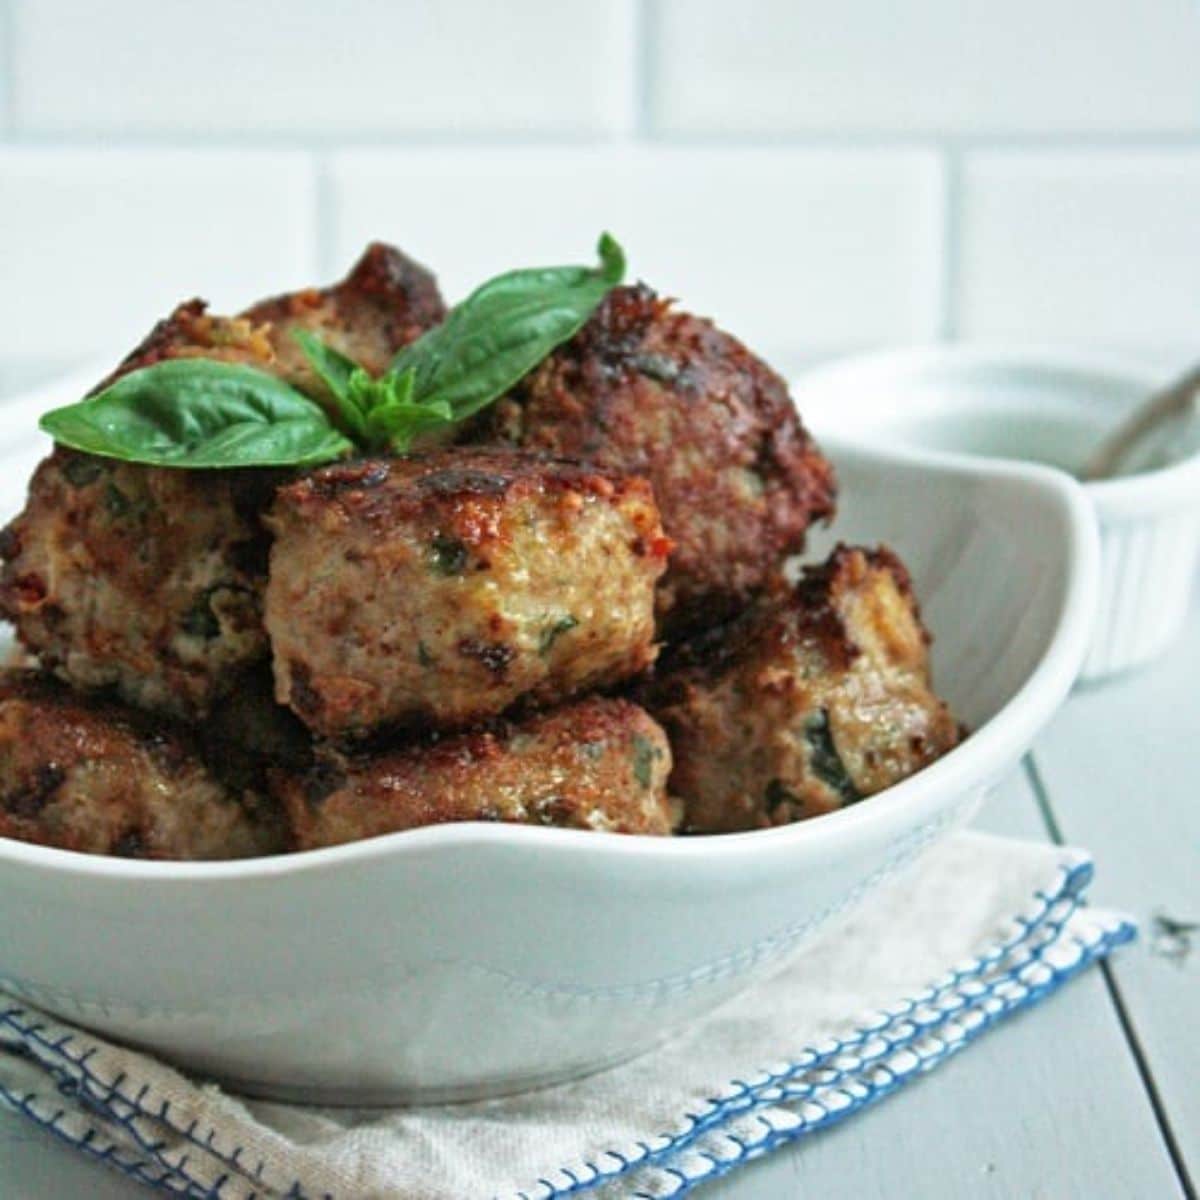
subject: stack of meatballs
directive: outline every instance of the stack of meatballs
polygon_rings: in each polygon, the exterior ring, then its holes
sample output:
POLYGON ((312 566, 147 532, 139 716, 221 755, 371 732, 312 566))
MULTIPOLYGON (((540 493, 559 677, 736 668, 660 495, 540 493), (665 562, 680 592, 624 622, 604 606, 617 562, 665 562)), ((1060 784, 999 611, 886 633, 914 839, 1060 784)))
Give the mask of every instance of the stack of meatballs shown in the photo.
MULTIPOLYGON (((32 477, 26 509, 0 534, 0 612, 16 626, 23 658, 0 677, 0 835, 85 852, 147 858, 220 859, 305 850, 445 821, 485 820, 655 835, 744 831, 811 817, 868 797, 929 763, 956 743, 959 727, 930 687, 926 634, 905 568, 890 550, 839 546, 826 562, 789 573, 811 523, 834 516, 835 476, 799 420, 781 379, 734 338, 640 286, 614 288, 580 332, 444 444, 314 469, 189 471, 136 465, 56 447, 32 477)), ((234 318, 209 314, 200 300, 180 304, 107 379, 176 356, 200 356, 253 365, 329 402, 291 334, 302 327, 379 374, 396 352, 446 316, 433 276, 391 246, 373 243, 343 282, 262 301, 234 318)))

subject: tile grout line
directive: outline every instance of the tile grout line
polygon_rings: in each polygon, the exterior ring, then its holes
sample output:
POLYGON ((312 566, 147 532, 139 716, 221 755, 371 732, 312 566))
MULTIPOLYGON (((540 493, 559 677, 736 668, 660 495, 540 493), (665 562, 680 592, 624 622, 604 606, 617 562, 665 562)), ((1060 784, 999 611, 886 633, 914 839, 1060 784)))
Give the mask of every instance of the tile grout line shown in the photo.
MULTIPOLYGON (((1177 1140, 1167 1111, 1154 1079, 1152 1070, 1137 1033, 1110 960, 1102 959, 1099 965, 1114 1013, 1148 1099, 1166 1150, 1186 1200, 1199 1200, 1186 1161, 1177 1140)), ((1051 838, 1058 845, 1066 844, 1044 781, 1031 750, 1022 760, 1022 767, 1034 794, 1042 819, 1051 838)))
POLYGON ((650 141, 687 148, 722 149, 740 148, 823 149, 844 147, 848 149, 938 149, 960 151, 1099 152, 1200 151, 1200 132, 1165 130, 1106 132, 1067 130, 1059 132, 1014 131, 960 132, 932 127, 903 130, 884 128, 818 129, 769 131, 757 130, 712 130, 705 132, 671 131, 651 134, 650 141))
POLYGON ((659 40, 659 20, 654 7, 654 0, 632 0, 635 5, 633 29, 635 39, 633 72, 634 106, 631 140, 640 145, 654 140, 653 101, 656 84, 656 65, 659 40))
POLYGON ((939 282, 939 296, 938 331, 941 341, 953 341, 959 337, 959 311, 962 287, 962 225, 963 219, 962 152, 951 146, 942 148, 943 186, 942 234, 941 241, 943 258, 939 282))
MULTIPOLYGON (((951 134, 933 129, 904 132, 881 130, 686 134, 657 132, 653 120, 654 72, 649 61, 634 70, 635 127, 628 139, 638 144, 679 151, 823 152, 918 151, 964 154, 969 152, 1088 153, 1200 153, 1200 133, 951 134)), ((575 129, 542 131, 427 129, 398 134, 366 130, 244 133, 231 131, 205 132, 193 128, 166 132, 129 130, 18 130, 13 126, 6 141, 17 147, 70 150, 323 151, 366 149, 385 151, 525 149, 546 151, 601 148, 612 143, 611 130, 575 129)), ((2 65, 12 76, 15 54, 10 45, 2 65)), ((4 25, 8 0, 0 0, 0 26, 4 25)), ((6 108, 15 111, 14 90, 10 85, 6 108)), ((649 55, 651 45, 638 52, 649 55)))
POLYGON ((6 142, 11 142, 16 133, 17 123, 16 71, 17 65, 17 48, 15 0, 0 0, 0 41, 5 49, 0 58, 0 73, 5 83, 2 112, 3 121, 0 125, 0 137, 6 142))
MULTIPOLYGON (((422 130, 401 134, 363 130, 282 132, 201 131, 191 127, 170 131, 87 129, 14 130, 8 142, 19 149, 69 151, 175 151, 240 153, 257 152, 335 152, 343 150, 416 151, 482 151, 490 149, 528 149, 548 152, 598 148, 610 143, 611 131, 586 129, 522 132, 504 129, 455 130, 422 130)), ((1 17, 4 0, 0 0, 1 17)))

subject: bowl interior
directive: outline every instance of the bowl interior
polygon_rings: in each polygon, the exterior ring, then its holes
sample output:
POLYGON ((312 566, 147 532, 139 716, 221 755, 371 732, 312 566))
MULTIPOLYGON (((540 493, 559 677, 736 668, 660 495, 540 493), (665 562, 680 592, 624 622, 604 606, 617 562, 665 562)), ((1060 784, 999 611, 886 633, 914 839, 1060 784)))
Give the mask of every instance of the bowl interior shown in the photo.
POLYGON ((1035 468, 892 454, 825 439, 839 473, 840 507, 833 528, 812 535, 806 559, 818 560, 837 542, 891 545, 911 570, 925 623, 933 635, 932 658, 935 685, 961 720, 977 731, 1019 693, 1058 635, 1068 594, 1077 583, 1082 554, 1078 488, 1058 474, 1035 468))

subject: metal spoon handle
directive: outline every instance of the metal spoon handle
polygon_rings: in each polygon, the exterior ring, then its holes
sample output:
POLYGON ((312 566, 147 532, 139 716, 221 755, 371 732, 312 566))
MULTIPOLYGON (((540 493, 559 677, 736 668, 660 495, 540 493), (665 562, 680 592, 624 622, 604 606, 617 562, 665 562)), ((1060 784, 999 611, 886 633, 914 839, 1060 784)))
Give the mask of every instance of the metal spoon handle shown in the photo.
POLYGON ((1079 473, 1079 478, 1085 481, 1103 479, 1111 476, 1134 445, 1159 425, 1186 412, 1200 386, 1200 366, 1196 366, 1165 388, 1153 394, 1102 442, 1086 461, 1079 473))

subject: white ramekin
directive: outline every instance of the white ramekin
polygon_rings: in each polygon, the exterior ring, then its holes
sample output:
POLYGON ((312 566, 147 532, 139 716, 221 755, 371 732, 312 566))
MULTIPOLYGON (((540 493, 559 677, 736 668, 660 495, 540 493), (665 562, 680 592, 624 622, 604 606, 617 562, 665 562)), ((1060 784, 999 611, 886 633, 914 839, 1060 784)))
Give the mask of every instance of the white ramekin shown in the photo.
MULTIPOLYGON (((928 347, 857 356, 822 365, 798 379, 793 391, 800 410, 817 437, 832 434, 875 445, 904 445, 948 452, 1040 461, 1070 469, 1080 464, 1097 441, 1150 392, 1167 381, 1164 371, 1102 354, 1074 354, 1039 348, 928 347)), ((1170 646, 1186 619, 1200 545, 1200 454, 1195 453, 1168 467, 1084 486, 1101 532, 1102 566, 1093 637, 1080 678, 1096 681, 1150 662, 1170 646)))

